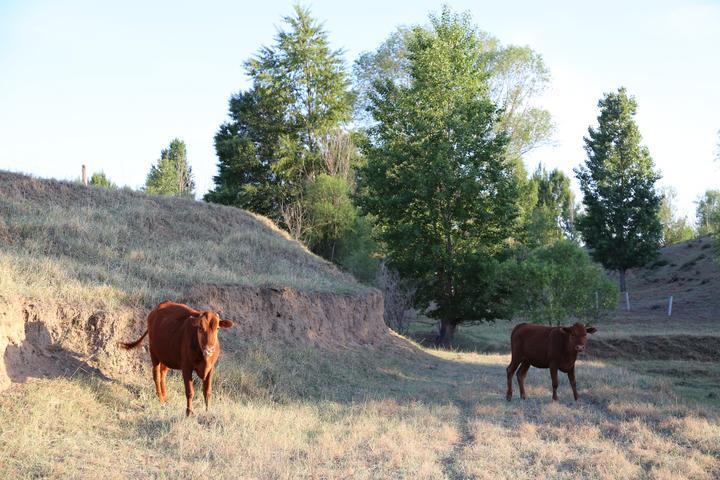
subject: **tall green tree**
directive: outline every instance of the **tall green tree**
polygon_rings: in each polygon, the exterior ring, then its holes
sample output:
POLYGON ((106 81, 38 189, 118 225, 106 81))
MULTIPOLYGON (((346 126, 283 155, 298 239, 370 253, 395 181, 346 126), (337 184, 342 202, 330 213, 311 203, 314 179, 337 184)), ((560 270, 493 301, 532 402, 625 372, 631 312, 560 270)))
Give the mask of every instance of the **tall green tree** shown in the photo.
POLYGON ((584 164, 575 170, 583 194, 584 214, 576 223, 594 259, 609 269, 619 272, 620 292, 626 291, 625 274, 628 269, 643 266, 657 256, 662 236, 662 227, 658 216, 661 199, 654 186, 661 176, 655 171, 652 159, 647 148, 641 146, 641 135, 633 117, 636 113, 637 104, 634 98, 629 96, 623 87, 616 92, 607 94, 598 103, 600 110, 597 128, 589 127, 588 136, 584 138, 587 157, 584 164))
POLYGON ((147 177, 144 189, 147 193, 172 196, 189 197, 194 197, 194 191, 195 185, 192 170, 187 160, 186 149, 185 142, 177 138, 172 140, 167 149, 162 149, 160 158, 156 164, 152 165, 147 177))
MULTIPOLYGON (((246 72, 253 84, 250 89, 232 96, 230 100, 230 120, 222 125, 214 138, 218 160, 218 173, 214 178, 215 188, 204 197, 208 201, 233 205, 263 214, 281 223, 285 223, 285 218, 307 218, 307 212, 302 200, 306 185, 322 173, 327 173, 321 149, 321 139, 333 130, 349 121, 352 113, 352 99, 340 51, 330 49, 325 30, 306 8, 295 6, 294 15, 284 17, 285 28, 279 31, 272 46, 262 48, 259 53, 245 64, 246 72)), ((286 225, 291 230, 298 226, 286 225)))
POLYGON ((575 207, 573 195, 570 189, 570 180, 564 173, 556 168, 549 172, 540 164, 529 180, 528 184, 530 189, 532 209, 523 226, 522 239, 524 244, 531 248, 551 244, 563 238, 575 239, 574 219, 575 215, 575 207))
POLYGON ((489 96, 488 76, 483 63, 484 50, 481 36, 471 24, 469 16, 455 14, 446 7, 439 16, 431 16, 431 29, 414 28, 407 44, 410 80, 405 84, 387 79, 375 81, 368 108, 374 123, 365 146, 367 165, 360 171, 361 193, 360 201, 364 210, 376 216, 378 229, 392 267, 417 284, 416 301, 420 307, 436 306, 430 315, 441 320, 440 344, 451 344, 457 325, 465 321, 504 318, 508 315, 503 299, 503 285, 494 281, 498 267, 496 257, 511 234, 516 214, 517 183, 512 164, 504 160, 509 137, 495 129, 501 115, 489 96))
POLYGON ((686 216, 681 217, 678 215, 676 203, 677 193, 675 189, 671 187, 665 187, 662 191, 662 199, 659 212, 660 221, 663 229, 662 238, 662 246, 667 246, 691 239, 695 236, 695 231, 686 216))
MULTIPOLYGON (((506 160, 513 163, 519 186, 517 221, 522 232, 538 228, 539 212, 535 208, 536 200, 535 187, 529 179, 523 163, 523 155, 550 141, 554 126, 549 111, 537 106, 537 98, 547 87, 550 77, 549 72, 541 56, 530 48, 501 44, 498 39, 485 32, 476 31, 476 37, 481 53, 477 59, 479 68, 488 83, 488 97, 501 109, 493 128, 498 133, 505 133, 509 135, 508 145, 505 151, 506 160)), ((369 125, 373 122, 372 116, 366 114, 375 81, 390 82, 396 85, 408 86, 412 80, 411 75, 412 66, 409 55, 409 44, 418 28, 426 30, 431 27, 418 27, 414 29, 400 28, 394 32, 374 51, 361 54, 353 66, 354 88, 357 94, 356 116, 361 124, 369 125)))
POLYGON ((707 190, 696 202, 696 222, 698 230, 698 234, 702 236, 720 233, 720 190, 707 190))

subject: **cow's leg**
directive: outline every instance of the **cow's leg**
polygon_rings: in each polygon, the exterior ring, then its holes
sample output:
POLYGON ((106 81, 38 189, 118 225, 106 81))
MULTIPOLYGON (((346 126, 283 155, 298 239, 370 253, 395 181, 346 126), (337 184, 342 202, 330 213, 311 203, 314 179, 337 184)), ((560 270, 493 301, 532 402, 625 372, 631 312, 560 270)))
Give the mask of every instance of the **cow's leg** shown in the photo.
POLYGON ((507 390, 506 397, 507 401, 511 401, 512 397, 512 377, 515 372, 520 364, 515 355, 513 355, 510 363, 506 370, 507 374, 507 390))
POLYGON ((187 402, 186 412, 186 416, 189 416, 192 412, 192 402, 194 395, 194 389, 192 379, 192 369, 183 369, 182 372, 185 387, 185 391, 187 402))
POLYGON ((163 396, 161 384, 161 371, 162 365, 156 357, 151 356, 153 367, 153 378, 155 385, 157 395, 161 403, 163 402, 163 396))
POLYGON ((558 400, 557 393, 558 383, 559 385, 558 378, 558 369, 557 365, 550 364, 550 369, 552 383, 553 393, 552 399, 553 397, 553 401, 557 401, 558 400))
POLYGON ((165 365, 161 363, 160 374, 160 383, 162 396, 161 399, 161 403, 165 403, 167 399, 166 388, 166 379, 169 368, 165 365))
POLYGON ((577 391, 576 384, 575 370, 573 366, 567 373, 569 381, 571 385, 575 401, 577 402, 579 398, 577 391))
POLYGON ((206 409, 206 412, 209 407, 212 389, 212 379, 214 368, 208 372, 206 376, 203 380, 203 391, 206 409))
POLYGON ((521 399, 525 400, 527 397, 525 392, 524 381, 527 373, 530 367, 530 362, 526 361, 521 364, 521 365, 517 372, 517 379, 519 387, 521 399))

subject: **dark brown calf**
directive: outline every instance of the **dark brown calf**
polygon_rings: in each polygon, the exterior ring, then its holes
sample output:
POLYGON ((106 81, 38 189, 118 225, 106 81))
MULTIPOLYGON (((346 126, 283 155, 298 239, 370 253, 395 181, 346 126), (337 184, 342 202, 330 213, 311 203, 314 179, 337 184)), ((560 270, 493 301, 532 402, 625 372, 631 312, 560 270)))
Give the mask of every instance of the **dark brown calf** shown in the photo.
POLYGON ((212 376, 220 351, 220 344, 217 335, 219 328, 230 328, 234 323, 229 320, 222 320, 214 311, 198 311, 186 305, 167 301, 159 304, 147 317, 148 328, 136 342, 121 343, 122 348, 129 349, 138 347, 145 336, 149 335, 150 354, 153 367, 153 376, 157 394, 162 404, 166 401, 166 376, 169 369, 178 369, 182 371, 187 401, 186 415, 191 415, 194 393, 192 374, 194 370, 202 381, 206 410, 209 406, 212 386, 212 376))
POLYGON ((512 376, 518 368, 517 378, 521 399, 526 399, 524 380, 530 366, 550 369, 553 391, 553 400, 557 400, 558 370, 567 373, 573 392, 575 402, 578 398, 575 376, 575 363, 578 354, 584 351, 587 338, 587 334, 593 334, 598 330, 593 327, 587 327, 580 323, 576 323, 570 327, 552 327, 524 323, 516 326, 513 330, 511 336, 511 345, 512 353, 511 362, 507 369, 507 401, 512 399, 512 376))

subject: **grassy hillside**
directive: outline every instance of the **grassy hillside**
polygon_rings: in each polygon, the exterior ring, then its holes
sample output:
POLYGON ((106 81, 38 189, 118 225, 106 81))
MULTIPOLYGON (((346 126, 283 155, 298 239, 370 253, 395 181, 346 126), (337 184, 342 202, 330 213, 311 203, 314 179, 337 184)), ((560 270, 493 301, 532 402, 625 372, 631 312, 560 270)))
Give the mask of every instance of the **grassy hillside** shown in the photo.
POLYGON ((238 209, 182 199, 146 195, 128 190, 112 190, 0 172, 0 295, 20 295, 32 298, 76 302, 97 308, 111 309, 121 304, 149 306, 168 298, 178 298, 189 285, 208 283, 248 285, 281 285, 304 290, 331 292, 354 292, 364 289, 352 277, 341 272, 331 264, 312 254, 266 219, 238 209))

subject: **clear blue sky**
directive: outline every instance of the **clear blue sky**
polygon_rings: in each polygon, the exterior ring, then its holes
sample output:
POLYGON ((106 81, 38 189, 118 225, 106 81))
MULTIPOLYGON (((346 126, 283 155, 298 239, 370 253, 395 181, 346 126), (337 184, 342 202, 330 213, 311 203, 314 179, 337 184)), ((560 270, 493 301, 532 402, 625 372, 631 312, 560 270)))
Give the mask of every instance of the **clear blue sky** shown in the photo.
MULTIPOLYGON (((93 171, 104 170, 117 184, 141 187, 150 166, 173 137, 185 139, 200 194, 210 188, 217 163, 211 139, 226 117, 228 96, 248 86, 242 64, 263 45, 270 44, 283 15, 291 13, 292 2, 184 1, 0 1, 0 169, 25 172, 41 177, 76 178, 83 162, 93 171)), ((532 169, 539 161, 568 173, 585 158, 581 139, 597 116, 597 102, 603 93, 624 85, 640 104, 637 120, 647 146, 664 177, 661 183, 678 189, 681 211, 693 216, 695 197, 708 188, 720 188, 720 162, 713 162, 720 126, 720 1, 610 1, 598 2, 446 1, 453 9, 470 11, 479 27, 507 43, 528 45, 543 55, 552 75, 552 86, 539 102, 552 113, 556 123, 555 144, 534 152, 526 161, 532 169)), ((349 66, 360 52, 376 48, 397 26, 425 23, 429 12, 439 11, 442 1, 395 2, 370 0, 355 2, 317 0, 305 3, 324 23, 334 48, 343 48, 349 66)))

